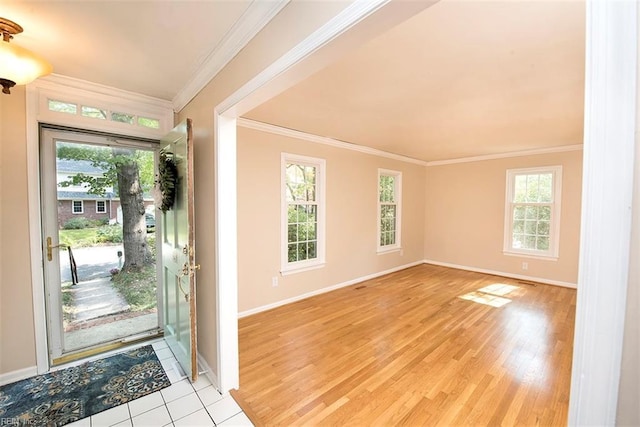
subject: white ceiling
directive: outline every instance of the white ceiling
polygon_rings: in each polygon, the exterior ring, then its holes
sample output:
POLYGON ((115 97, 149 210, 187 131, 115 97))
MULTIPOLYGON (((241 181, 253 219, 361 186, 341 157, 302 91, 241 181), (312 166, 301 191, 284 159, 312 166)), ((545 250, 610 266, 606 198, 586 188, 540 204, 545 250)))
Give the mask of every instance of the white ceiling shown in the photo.
POLYGON ((24 32, 16 37, 12 42, 38 53, 52 63, 55 73, 151 96, 171 101, 197 72, 205 60, 220 44, 229 31, 251 4, 253 0, 177 1, 77 1, 71 0, 41 1, 2 0, 0 16, 15 21, 24 28, 24 32))
POLYGON ((370 147, 426 161, 431 161, 582 144, 584 92, 585 4, 581 1, 473 1, 443 0, 367 43, 345 57, 244 115, 250 119, 370 147))

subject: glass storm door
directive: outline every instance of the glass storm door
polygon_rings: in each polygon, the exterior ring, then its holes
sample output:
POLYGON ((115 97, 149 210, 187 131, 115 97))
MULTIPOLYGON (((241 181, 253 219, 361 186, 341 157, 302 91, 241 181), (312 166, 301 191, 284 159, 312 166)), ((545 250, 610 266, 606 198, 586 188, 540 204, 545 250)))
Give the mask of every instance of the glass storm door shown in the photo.
POLYGON ((44 273, 46 297, 48 344, 51 361, 54 365, 110 349, 139 339, 161 335, 162 314, 156 257, 155 207, 151 193, 154 183, 158 143, 137 141, 83 133, 43 128, 41 135, 41 193, 44 273))
POLYGON ((163 281, 162 292, 165 326, 164 337, 187 376, 193 381, 198 378, 196 332, 196 270, 200 268, 195 262, 194 221, 194 191, 192 125, 191 120, 187 119, 171 131, 161 142, 159 161, 159 179, 163 202, 159 207, 162 211, 162 263, 161 268, 163 281), (171 188, 175 188, 175 196, 170 196, 171 188))

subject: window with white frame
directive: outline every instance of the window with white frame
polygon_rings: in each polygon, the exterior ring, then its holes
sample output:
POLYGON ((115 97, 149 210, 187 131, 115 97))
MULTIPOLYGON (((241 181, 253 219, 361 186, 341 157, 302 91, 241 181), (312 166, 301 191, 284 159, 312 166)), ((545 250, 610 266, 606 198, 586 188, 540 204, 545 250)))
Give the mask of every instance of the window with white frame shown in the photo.
POLYGON ((400 249, 401 245, 401 206, 402 184, 402 173, 397 171, 378 169, 378 220, 377 247, 378 252, 383 252, 400 249))
POLYGON ((282 273, 316 268, 324 264, 324 213, 325 161, 321 159, 283 153, 282 158, 282 261, 282 273))
POLYGON ((505 221, 504 252, 508 254, 538 256, 554 259, 558 257, 562 167, 557 165, 548 167, 507 170, 505 221))
POLYGON ((75 214, 81 214, 84 212, 83 205, 83 201, 81 200, 73 200, 72 203, 72 213, 75 214))
POLYGON ((96 213, 106 213, 106 201, 102 200, 97 200, 96 203, 96 213))

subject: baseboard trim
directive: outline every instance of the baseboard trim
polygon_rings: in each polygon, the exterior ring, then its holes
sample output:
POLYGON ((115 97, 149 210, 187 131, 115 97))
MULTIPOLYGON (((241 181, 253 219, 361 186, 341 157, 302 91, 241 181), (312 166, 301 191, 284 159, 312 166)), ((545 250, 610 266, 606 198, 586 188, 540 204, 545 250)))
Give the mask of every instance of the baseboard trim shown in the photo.
POLYGON ((218 392, 220 392, 219 387, 218 379, 216 374, 211 368, 208 364, 205 358, 198 352, 197 357, 199 368, 199 373, 201 372, 211 383, 218 392))
POLYGON ((334 285, 303 294, 273 303, 244 311, 238 313, 238 318, 242 318, 265 311, 308 298, 335 290, 388 274, 409 268, 414 266, 423 264, 423 261, 417 261, 386 270, 357 278, 334 285))
POLYGON ((521 280, 536 282, 551 285, 575 289, 577 289, 577 284, 573 283, 553 280, 549 279, 530 276, 516 274, 492 270, 455 264, 425 259, 423 263, 434 265, 463 270, 506 277, 521 280))
POLYGON ((5 373, 0 374, 0 385, 3 385, 11 383, 35 376, 39 373, 36 365, 31 367, 25 368, 5 373))

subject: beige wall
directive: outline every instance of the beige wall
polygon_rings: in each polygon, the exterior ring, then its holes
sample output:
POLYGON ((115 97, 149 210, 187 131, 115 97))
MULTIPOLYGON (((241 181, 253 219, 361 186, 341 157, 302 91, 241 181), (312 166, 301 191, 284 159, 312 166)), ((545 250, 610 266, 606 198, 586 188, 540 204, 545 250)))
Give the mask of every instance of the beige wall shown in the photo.
POLYGON ((30 258, 28 213, 25 108, 25 87, 14 87, 11 95, 0 95, 0 374, 36 366, 30 258))
POLYGON ((417 261, 423 260, 424 166, 417 165, 240 127, 238 131, 238 178, 239 312, 250 310, 417 261), (280 275, 281 156, 283 152, 326 159, 326 263, 323 268, 284 276, 280 275), (378 168, 402 171, 402 253, 396 252, 377 255, 376 250, 377 216, 377 186, 378 168), (272 286, 272 277, 278 277, 278 287, 272 286))
POLYGON ((582 168, 582 150, 568 152, 443 165, 427 167, 426 178, 425 259, 445 263, 576 284, 578 271, 582 168), (559 259, 555 261, 503 255, 503 249, 506 169, 544 166, 563 165, 563 172, 559 259), (522 270, 522 261, 528 262, 528 270, 522 270))

